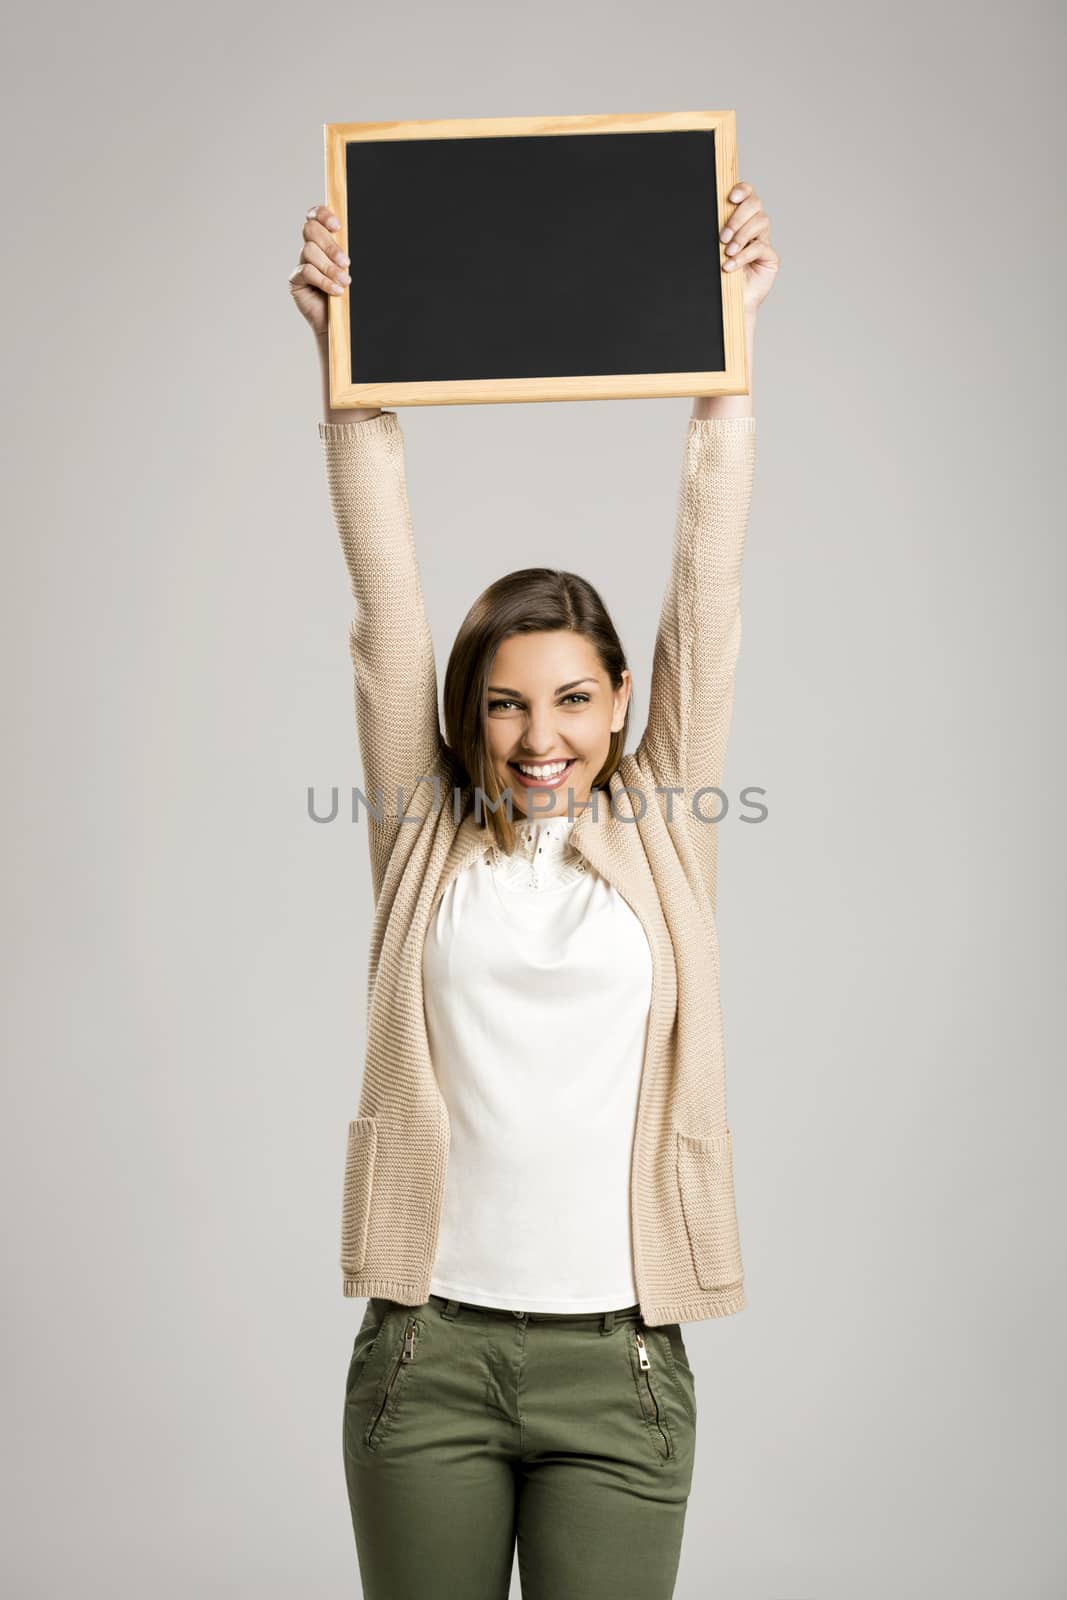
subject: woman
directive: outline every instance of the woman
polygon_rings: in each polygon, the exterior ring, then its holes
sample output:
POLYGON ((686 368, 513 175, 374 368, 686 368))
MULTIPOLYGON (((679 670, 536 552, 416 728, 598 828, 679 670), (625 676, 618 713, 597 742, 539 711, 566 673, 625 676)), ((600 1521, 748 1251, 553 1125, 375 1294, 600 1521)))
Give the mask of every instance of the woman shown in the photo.
MULTIPOLYGON (((648 724, 634 754, 624 754, 632 679, 616 632, 594 587, 573 573, 533 566, 500 578, 473 605, 454 643, 444 683, 445 735, 439 727, 436 670, 409 518, 399 417, 383 410, 331 411, 327 363, 327 298, 352 282, 327 206, 309 210, 290 292, 319 341, 325 417, 319 425, 331 500, 356 604, 350 640, 374 894, 366 1056, 358 1116, 348 1124, 341 1253, 344 1294, 369 1298, 347 1370, 343 1438, 346 1478, 364 1593, 368 1600, 504 1600, 517 1547, 524 1600, 667 1599, 674 1587, 694 1458, 697 1395, 679 1324, 738 1311, 745 1305, 726 1105, 715 922, 716 814, 740 636, 740 575, 753 478, 755 424, 750 395, 696 399, 689 424, 672 567, 655 643, 648 724)), ((751 184, 733 188, 721 270, 742 271, 750 374, 756 314, 778 271, 768 218, 751 184)))

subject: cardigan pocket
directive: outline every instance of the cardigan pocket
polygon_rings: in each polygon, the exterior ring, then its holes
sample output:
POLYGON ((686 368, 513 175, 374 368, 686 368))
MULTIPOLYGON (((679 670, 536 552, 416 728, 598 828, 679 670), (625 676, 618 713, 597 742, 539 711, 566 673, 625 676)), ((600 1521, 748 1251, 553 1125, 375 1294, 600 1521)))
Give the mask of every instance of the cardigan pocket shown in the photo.
POLYGON ((732 1163, 732 1135, 728 1129, 716 1136, 693 1136, 676 1129, 676 1156, 677 1178, 683 1213, 698 1284, 707 1290, 739 1286, 744 1276, 736 1215, 732 1163))
POLYGON ((360 1274, 364 1266, 377 1138, 377 1121, 370 1117, 360 1117, 349 1122, 343 1190, 341 1243, 341 1266, 346 1275, 354 1277, 360 1274))

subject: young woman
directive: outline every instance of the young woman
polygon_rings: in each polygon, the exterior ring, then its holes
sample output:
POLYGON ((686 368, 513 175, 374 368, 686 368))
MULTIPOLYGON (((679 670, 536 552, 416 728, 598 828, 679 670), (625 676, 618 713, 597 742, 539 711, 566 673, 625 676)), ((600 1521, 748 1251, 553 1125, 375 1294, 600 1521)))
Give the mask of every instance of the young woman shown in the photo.
MULTIPOLYGON (((624 753, 632 681, 618 635, 595 588, 572 572, 532 566, 499 578, 472 605, 449 656, 440 729, 435 662, 410 523, 399 418, 392 411, 331 411, 327 370, 327 298, 352 282, 327 206, 309 210, 290 293, 319 341, 323 388, 322 440, 329 493, 356 604, 350 640, 375 906, 369 967, 367 1047, 358 1115, 348 1124, 341 1249, 344 1294, 369 1299, 347 1369, 342 1450, 366 1600, 506 1600, 516 1545, 524 1600, 665 1600, 673 1594, 694 1460, 696 1393, 680 1323, 738 1312, 745 1304, 726 1104, 715 919, 716 799, 730 723, 740 628, 741 564, 753 482, 755 422, 750 395, 696 399, 688 429, 672 566, 655 644, 648 723, 634 754, 624 753)), ((732 189, 721 270, 742 272, 750 373, 757 311, 779 269, 768 217, 751 184, 732 189)))

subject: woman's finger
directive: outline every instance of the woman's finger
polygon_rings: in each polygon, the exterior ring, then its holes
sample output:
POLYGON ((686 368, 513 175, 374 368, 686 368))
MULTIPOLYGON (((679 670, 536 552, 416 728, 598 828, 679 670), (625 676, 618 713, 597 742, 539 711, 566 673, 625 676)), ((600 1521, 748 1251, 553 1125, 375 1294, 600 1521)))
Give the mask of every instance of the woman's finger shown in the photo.
POLYGON ((307 221, 317 221, 335 232, 341 228, 339 221, 333 212, 326 205, 317 205, 308 209, 306 216, 307 221))
POLYGON ((324 256, 336 262, 343 267, 349 265, 349 256, 342 250, 339 240, 320 222, 310 219, 305 221, 303 232, 305 242, 314 243, 324 256))
POLYGON ((341 225, 335 214, 326 205, 312 206, 307 212, 303 231, 304 241, 314 241, 325 254, 342 266, 349 266, 349 256, 343 252, 338 236, 341 225))
POLYGON ((759 197, 750 186, 745 186, 746 194, 729 215, 720 233, 720 239, 725 242, 734 237, 741 226, 761 211, 761 202, 759 197))
POLYGON ((349 259, 338 254, 332 259, 320 245, 312 240, 307 240, 301 253, 302 260, 316 267, 325 275, 334 279, 339 283, 346 284, 351 283, 351 278, 343 263, 349 259))
POLYGON ((314 287, 332 294, 339 295, 345 293, 345 286, 327 276, 321 269, 310 262, 304 261, 290 275, 288 280, 291 290, 307 286, 314 287))
POLYGON ((734 255, 725 260, 723 264, 723 270, 731 271, 742 265, 758 262, 777 271, 779 264, 779 255, 766 238, 758 237, 734 255))
POLYGON ((726 255, 735 255, 756 237, 768 237, 770 228, 770 218, 764 211, 759 210, 737 228, 724 230, 724 236, 731 233, 730 242, 726 244, 726 255))

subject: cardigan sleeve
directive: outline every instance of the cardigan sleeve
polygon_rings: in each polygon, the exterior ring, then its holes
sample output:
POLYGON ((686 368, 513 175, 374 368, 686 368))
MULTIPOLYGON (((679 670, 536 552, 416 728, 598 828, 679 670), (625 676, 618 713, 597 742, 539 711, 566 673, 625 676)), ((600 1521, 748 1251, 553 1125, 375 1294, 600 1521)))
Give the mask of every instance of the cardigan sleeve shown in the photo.
POLYGON ((714 907, 717 824, 694 815, 694 807, 704 817, 715 818, 722 807, 716 796, 697 792, 721 784, 732 713, 734 677, 741 637, 740 593, 743 555, 753 486, 755 451, 755 417, 689 419, 669 581, 661 608, 653 658, 648 721, 635 755, 659 785, 683 790, 673 801, 673 817, 683 815, 700 875, 714 907))
POLYGON ((396 413, 384 411, 374 418, 342 423, 319 422, 330 500, 356 606, 349 630, 356 721, 367 803, 360 815, 368 828, 374 898, 376 902, 402 817, 421 777, 429 775, 442 749, 433 643, 424 603, 406 488, 404 442, 396 413), (380 793, 382 820, 372 815, 380 793))

